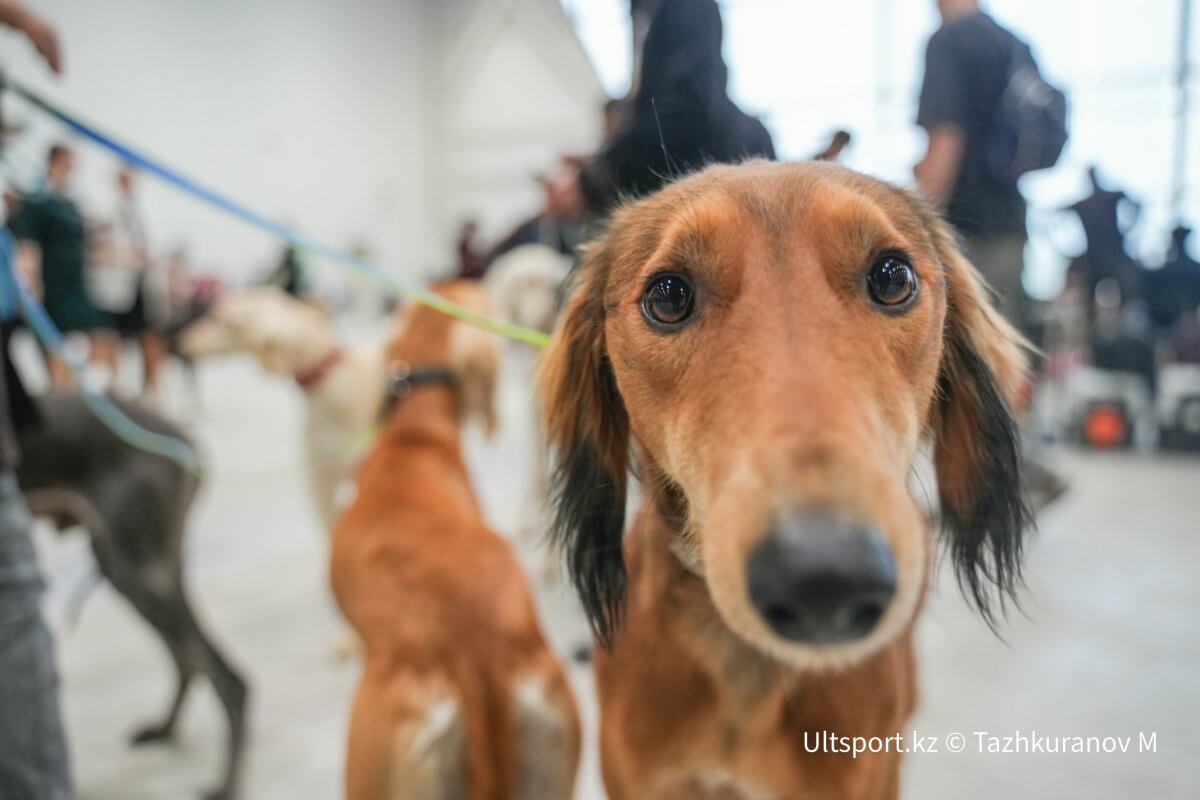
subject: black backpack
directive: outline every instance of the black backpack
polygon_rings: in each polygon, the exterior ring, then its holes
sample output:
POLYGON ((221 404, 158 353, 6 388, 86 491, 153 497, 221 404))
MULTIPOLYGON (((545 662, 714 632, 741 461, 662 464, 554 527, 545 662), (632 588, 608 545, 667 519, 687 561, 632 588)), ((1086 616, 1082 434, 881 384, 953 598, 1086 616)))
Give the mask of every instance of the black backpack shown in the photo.
POLYGON ((989 134, 986 152, 986 165, 993 178, 1004 183, 1013 182, 1026 173, 1049 168, 1056 164, 1068 139, 1067 120, 1067 99, 1064 93, 1044 80, 1028 46, 1014 38, 1007 83, 1000 96, 989 134))

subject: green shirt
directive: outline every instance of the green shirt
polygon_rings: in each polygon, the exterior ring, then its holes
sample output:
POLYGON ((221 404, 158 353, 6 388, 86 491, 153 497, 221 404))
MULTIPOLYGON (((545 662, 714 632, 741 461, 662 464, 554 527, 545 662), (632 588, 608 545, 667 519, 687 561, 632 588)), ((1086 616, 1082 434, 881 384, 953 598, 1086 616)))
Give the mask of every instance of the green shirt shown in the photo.
POLYGON ((41 267, 42 283, 48 289, 71 289, 84 290, 84 271, 86 248, 86 234, 83 220, 78 208, 72 200, 51 191, 42 191, 25 197, 9 224, 16 239, 36 242, 40 246, 42 255, 41 267))

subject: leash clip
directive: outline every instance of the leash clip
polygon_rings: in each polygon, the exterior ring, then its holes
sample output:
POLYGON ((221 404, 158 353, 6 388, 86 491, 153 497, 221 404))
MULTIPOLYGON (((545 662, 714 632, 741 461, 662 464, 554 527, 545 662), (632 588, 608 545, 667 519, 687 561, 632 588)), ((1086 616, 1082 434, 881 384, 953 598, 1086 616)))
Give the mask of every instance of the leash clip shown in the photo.
POLYGON ((424 384, 442 384, 454 387, 458 381, 457 375, 450 367, 439 365, 422 365, 414 366, 409 362, 402 359, 391 362, 384 400, 380 413, 381 420, 388 418, 397 404, 408 396, 416 386, 424 384))
POLYGON ((406 397, 412 391, 412 366, 408 361, 398 360, 391 363, 386 394, 389 401, 394 403, 406 397))

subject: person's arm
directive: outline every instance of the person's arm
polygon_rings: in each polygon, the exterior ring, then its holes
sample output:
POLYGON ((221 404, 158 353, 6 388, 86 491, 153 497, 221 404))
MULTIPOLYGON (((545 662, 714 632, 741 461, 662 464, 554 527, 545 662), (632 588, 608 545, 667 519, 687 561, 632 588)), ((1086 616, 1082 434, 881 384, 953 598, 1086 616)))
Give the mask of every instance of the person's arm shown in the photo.
POLYGON ((39 239, 40 210, 35 201, 26 198, 21 200, 16 210, 8 221, 8 226, 16 243, 15 252, 15 264, 17 275, 37 298, 42 296, 42 251, 39 239))
POLYGON ((928 133, 928 144, 924 158, 913 168, 914 176, 922 193, 933 202, 943 204, 948 200, 959 174, 965 147, 965 133, 967 110, 967 87, 963 77, 964 72, 955 51, 951 32, 943 28, 930 39, 926 52, 925 71, 918 108, 917 123, 928 133))
POLYGON ((19 0, 0 0, 0 24, 21 32, 26 36, 54 73, 61 74, 62 70, 61 55, 57 33, 45 20, 24 8, 19 0))
POLYGON ((572 218, 580 216, 585 211, 585 201, 581 181, 581 168, 565 161, 555 175, 541 180, 545 195, 542 213, 553 218, 572 218))
POLYGON ((1124 232, 1127 232, 1134 227, 1140 218, 1143 208, 1140 202, 1121 191, 1121 199, 1123 199, 1130 209, 1124 232))
POLYGON ((952 191, 960 170, 965 144, 965 138, 960 128, 951 124, 942 124, 930 130, 926 153, 922 161, 915 165, 913 172, 921 193, 929 200, 939 205, 944 205, 952 191))
POLYGON ((43 295, 43 288, 41 268, 41 257, 42 253, 40 245, 36 242, 24 239, 17 244, 15 254, 17 275, 34 296, 40 300, 43 295))

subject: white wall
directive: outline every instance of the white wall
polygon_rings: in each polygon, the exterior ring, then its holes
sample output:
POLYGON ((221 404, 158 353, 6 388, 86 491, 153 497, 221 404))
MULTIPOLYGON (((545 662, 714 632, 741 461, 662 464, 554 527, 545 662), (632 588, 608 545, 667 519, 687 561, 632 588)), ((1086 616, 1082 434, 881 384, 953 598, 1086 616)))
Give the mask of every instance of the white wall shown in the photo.
POLYGON ((430 13, 442 47, 431 63, 437 185, 433 188, 441 221, 452 228, 469 217, 479 220, 482 240, 493 240, 507 234, 511 227, 540 208, 543 198, 534 176, 553 170, 561 153, 590 153, 600 139, 604 91, 557 0, 447 0, 430 13))
MULTIPOLYGON (((424 199, 427 175, 422 0, 87 0, 28 0, 28 5, 55 22, 66 52, 66 76, 55 81, 16 35, 0 33, 0 53, 6 70, 109 132, 239 200, 338 246, 367 241, 381 264, 410 276, 433 268, 440 255, 427 237, 430 210, 424 199)), ((242 278, 271 261, 277 246, 270 238, 147 178, 142 194, 153 237, 160 247, 187 240, 201 265, 213 265, 242 278)), ((80 145, 79 190, 94 208, 108 203, 113 162, 90 145, 80 145)), ((36 112, 20 111, 15 101, 8 107, 37 126, 35 141, 24 141, 19 149, 25 161, 41 162, 45 142, 61 135, 36 112)))
MULTIPOLYGON (((66 77, 53 79, 16 34, 0 34, 0 60, 8 72, 111 133, 226 194, 338 247, 366 242, 376 263, 412 280, 444 273, 454 265, 453 236, 461 219, 477 217, 488 240, 538 209, 541 197, 532 175, 551 168, 561 152, 588 150, 598 139, 603 91, 556 0, 26 0, 59 28, 66 54, 66 77)), ((270 264, 279 246, 271 238, 147 178, 143 196, 152 236, 160 248, 190 241, 197 262, 244 281, 270 264)), ((78 189, 88 207, 101 212, 111 204, 113 161, 90 145, 81 145, 78 189)), ((20 142, 16 155, 35 168, 41 164, 46 145, 62 132, 38 113, 11 102, 14 117, 35 124, 35 131, 20 142)))

